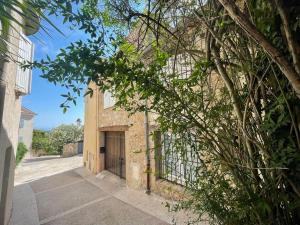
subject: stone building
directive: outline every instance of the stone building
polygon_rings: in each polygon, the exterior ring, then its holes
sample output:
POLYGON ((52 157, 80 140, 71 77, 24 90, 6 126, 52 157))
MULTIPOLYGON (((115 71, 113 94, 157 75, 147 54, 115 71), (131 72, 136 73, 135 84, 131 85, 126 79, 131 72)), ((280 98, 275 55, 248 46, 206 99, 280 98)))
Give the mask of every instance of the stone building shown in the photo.
MULTIPOLYGON (((93 97, 86 96, 85 101, 84 146, 84 165, 91 171, 96 174, 104 170, 107 170, 126 180, 127 185, 132 188, 143 189, 147 192, 154 192, 167 197, 177 198, 182 197, 182 186, 185 185, 186 171, 192 171, 192 168, 199 164, 195 161, 184 165, 179 152, 171 151, 165 146, 171 146, 172 138, 171 134, 161 134, 158 127, 155 114, 151 113, 144 114, 140 112, 129 116, 129 113, 121 109, 114 109, 115 99, 109 91, 102 93, 96 85, 91 82, 90 86, 93 90, 93 97)), ((181 54, 177 56, 176 70, 183 79, 191 74, 192 64, 187 55, 181 54)), ((165 73, 171 73, 174 58, 170 57, 165 68, 165 73)))
MULTIPOLYGON (((84 163, 87 168, 96 174, 104 170, 108 170, 113 173, 126 180, 127 185, 132 188, 143 189, 147 192, 151 191, 162 195, 166 197, 175 198, 182 197, 182 188, 185 184, 187 176, 193 179, 195 168, 199 166, 199 161, 197 157, 193 157, 191 151, 187 150, 187 155, 184 156, 187 162, 183 162, 182 156, 172 146, 172 142, 175 138, 169 133, 164 134, 160 133, 155 114, 151 113, 136 113, 130 116, 128 112, 120 109, 114 109, 115 99, 109 91, 102 93, 96 85, 91 83, 89 87, 93 90, 93 97, 86 96, 85 101, 84 144, 84 163)), ((175 56, 174 50, 176 45, 170 41, 172 37, 165 37, 165 50, 168 49, 170 56, 163 70, 164 74, 171 74, 176 73, 179 79, 184 79, 188 77, 192 74, 193 67, 193 60, 190 55, 186 53, 184 49, 178 51, 175 56)), ((153 50, 152 46, 154 38, 154 34, 143 33, 148 31, 144 24, 139 22, 136 29, 131 32, 127 38, 128 42, 134 45, 145 63, 150 62, 153 58, 153 50), (139 39, 144 36, 143 40, 139 39)), ((185 33, 184 38, 191 48, 200 49, 205 49, 205 41, 203 38, 193 34, 195 30, 192 25, 185 24, 181 33, 185 33), (196 39, 190 40, 190 36, 196 36, 196 39)), ((217 77, 213 73, 212 80, 217 77)))
POLYGON ((39 18, 32 14, 32 12, 26 13, 29 17, 23 18, 14 11, 12 15, 20 24, 12 22, 13 29, 11 26, 8 33, 8 34, 1 33, 1 47, 6 46, 6 53, 0 55, 0 144, 0 200, 0 224, 7 225, 10 221, 12 209, 12 196, 14 181, 15 158, 17 149, 18 139, 18 131, 21 112, 21 104, 22 96, 29 94, 31 90, 31 70, 27 69, 24 71, 18 63, 24 60, 32 61, 33 55, 33 43, 25 36, 31 35, 37 32, 39 27, 39 18), (3 42, 4 39, 9 42, 3 42))
POLYGON ((152 191, 167 197, 173 197, 178 195, 181 186, 169 181, 165 178, 161 178, 161 162, 155 156, 155 142, 150 133, 156 130, 155 120, 153 115, 149 114, 148 118, 142 113, 137 113, 129 117, 129 113, 123 110, 113 110, 114 99, 109 92, 101 93, 94 84, 89 85, 94 91, 93 97, 87 96, 85 99, 84 148, 83 155, 84 165, 91 171, 96 174, 104 170, 107 170, 126 180, 127 185, 132 188, 139 189, 143 189, 146 191, 152 191), (150 169, 147 165, 147 137, 149 141, 150 159, 150 169), (147 131, 147 126, 150 129, 147 131))

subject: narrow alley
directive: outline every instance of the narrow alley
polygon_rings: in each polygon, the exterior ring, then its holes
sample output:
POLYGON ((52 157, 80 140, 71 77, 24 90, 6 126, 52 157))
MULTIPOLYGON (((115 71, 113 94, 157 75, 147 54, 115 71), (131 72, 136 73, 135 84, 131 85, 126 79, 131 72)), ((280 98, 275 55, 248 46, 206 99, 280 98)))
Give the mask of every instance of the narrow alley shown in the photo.
POLYGON ((166 225, 172 223, 173 217, 164 205, 166 201, 161 197, 154 195, 149 196, 142 192, 127 188, 123 180, 105 171, 100 174, 95 176, 81 166, 81 156, 69 157, 71 158, 47 157, 42 157, 24 160, 21 165, 17 168, 16 175, 13 205, 13 225, 35 225, 39 224, 44 225, 166 225))

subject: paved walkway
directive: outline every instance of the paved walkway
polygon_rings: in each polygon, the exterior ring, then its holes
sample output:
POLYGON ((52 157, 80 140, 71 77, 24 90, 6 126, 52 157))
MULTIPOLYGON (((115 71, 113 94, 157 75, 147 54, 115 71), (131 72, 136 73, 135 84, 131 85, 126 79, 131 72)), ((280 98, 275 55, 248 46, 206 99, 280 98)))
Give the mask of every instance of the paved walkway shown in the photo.
MULTIPOLYGON (((155 195, 149 196, 140 191, 133 190, 126 187, 125 182, 117 177, 105 171, 96 177, 81 166, 80 157, 76 157, 66 158, 48 157, 33 159, 23 162, 17 170, 16 175, 16 183, 14 195, 13 225, 121 225, 163 225, 172 224, 173 216, 164 206, 166 200, 155 195), (56 173, 63 168, 64 172, 56 173)), ((176 214, 177 224, 185 224, 182 222, 185 218, 184 214, 176 214)))
POLYGON ((82 155, 72 156, 74 157, 63 158, 53 155, 54 156, 49 156, 33 157, 24 159, 16 169, 15 174, 15 186, 19 184, 36 180, 44 177, 49 176, 80 167, 81 167, 83 162, 82 155))

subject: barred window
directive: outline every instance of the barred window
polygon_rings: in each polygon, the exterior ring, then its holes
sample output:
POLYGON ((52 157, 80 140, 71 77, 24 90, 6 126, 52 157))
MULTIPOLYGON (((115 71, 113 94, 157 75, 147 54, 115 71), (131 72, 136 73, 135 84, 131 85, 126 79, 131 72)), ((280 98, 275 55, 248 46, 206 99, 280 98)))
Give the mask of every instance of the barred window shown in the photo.
POLYGON ((192 58, 189 54, 185 53, 181 54, 179 54, 175 56, 170 57, 167 61, 166 64, 163 69, 163 73, 164 73, 171 78, 184 79, 189 78, 192 73, 194 65, 194 62, 192 58))
POLYGON ((200 161, 197 152, 199 146, 194 139, 190 136, 185 138, 181 137, 171 134, 167 133, 168 134, 163 134, 162 141, 161 155, 160 178, 185 186, 192 182, 196 181, 197 177, 197 173, 200 166, 200 161))

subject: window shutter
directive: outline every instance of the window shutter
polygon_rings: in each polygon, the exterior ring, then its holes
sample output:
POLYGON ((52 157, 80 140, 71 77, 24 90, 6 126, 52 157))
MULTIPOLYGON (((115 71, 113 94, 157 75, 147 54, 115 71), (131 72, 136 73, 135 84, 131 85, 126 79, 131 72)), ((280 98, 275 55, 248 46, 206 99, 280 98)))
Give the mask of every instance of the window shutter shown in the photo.
POLYGON ((115 101, 114 97, 113 97, 111 92, 107 91, 105 91, 103 95, 104 101, 103 100, 104 104, 104 109, 114 106, 115 102, 115 101))
MULTIPOLYGON (((19 91, 23 94, 29 94, 31 91, 31 87, 32 73, 31 69, 24 69, 20 67, 22 66, 18 64, 17 67, 16 86, 19 91)), ((21 33, 20 36, 19 45, 18 58, 18 62, 21 63, 28 62, 26 61, 32 62, 33 60, 33 44, 25 35, 21 33)))

